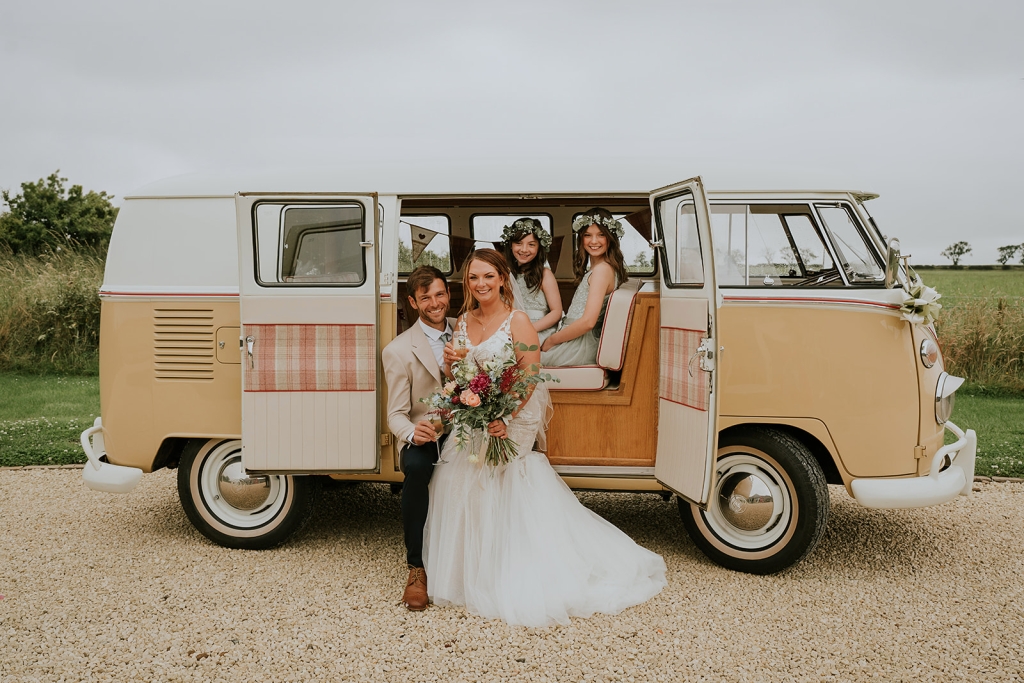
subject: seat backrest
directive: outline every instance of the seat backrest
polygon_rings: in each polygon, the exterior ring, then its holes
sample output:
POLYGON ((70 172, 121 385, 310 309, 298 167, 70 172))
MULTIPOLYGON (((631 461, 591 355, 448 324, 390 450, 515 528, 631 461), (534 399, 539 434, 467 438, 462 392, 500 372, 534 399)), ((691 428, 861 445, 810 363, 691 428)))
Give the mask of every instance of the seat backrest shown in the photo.
POLYGON ((624 362, 626 343, 637 293, 642 285, 639 279, 629 279, 610 295, 604 318, 597 355, 597 364, 607 370, 616 371, 621 370, 624 362))

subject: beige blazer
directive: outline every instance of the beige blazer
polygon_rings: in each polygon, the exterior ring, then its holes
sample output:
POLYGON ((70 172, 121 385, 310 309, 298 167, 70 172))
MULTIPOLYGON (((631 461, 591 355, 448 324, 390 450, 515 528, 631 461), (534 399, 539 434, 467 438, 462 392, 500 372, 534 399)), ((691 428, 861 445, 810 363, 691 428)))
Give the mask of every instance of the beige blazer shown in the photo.
MULTIPOLYGON (((418 400, 429 395, 442 386, 442 375, 427 338, 417 320, 404 332, 389 343, 382 352, 382 363, 388 390, 387 421, 390 431, 396 436, 399 452, 409 444, 409 438, 414 432, 416 423, 424 419, 429 407, 418 400)), ((454 331, 456 320, 450 317, 447 321, 454 331)))

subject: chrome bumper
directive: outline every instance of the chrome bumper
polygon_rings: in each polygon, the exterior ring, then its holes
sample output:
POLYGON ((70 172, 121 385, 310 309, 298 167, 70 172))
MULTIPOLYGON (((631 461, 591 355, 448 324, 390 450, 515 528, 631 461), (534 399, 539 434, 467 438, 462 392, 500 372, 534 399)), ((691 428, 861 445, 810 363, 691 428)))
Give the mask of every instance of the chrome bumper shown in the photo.
POLYGON ((956 442, 940 448, 933 458, 929 474, 921 477, 890 479, 854 479, 850 485, 856 501, 867 508, 887 509, 924 507, 944 503, 961 495, 969 496, 972 490, 977 446, 976 432, 970 429, 965 432, 948 420, 944 426, 959 438, 956 442), (947 455, 953 463, 943 471, 938 471, 947 455))
POLYGON ((84 431, 80 437, 81 444, 89 462, 83 467, 83 478, 87 487, 94 490, 112 493, 126 493, 134 489, 141 479, 143 473, 142 469, 115 465, 101 460, 106 455, 103 437, 102 417, 97 417, 92 427, 84 431))

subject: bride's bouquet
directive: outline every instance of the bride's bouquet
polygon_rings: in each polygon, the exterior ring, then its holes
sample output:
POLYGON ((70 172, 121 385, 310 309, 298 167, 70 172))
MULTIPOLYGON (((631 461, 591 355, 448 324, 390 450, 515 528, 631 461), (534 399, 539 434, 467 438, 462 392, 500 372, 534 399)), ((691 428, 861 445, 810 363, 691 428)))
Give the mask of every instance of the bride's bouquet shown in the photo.
POLYGON ((536 351, 538 346, 508 342, 500 354, 479 364, 467 356, 452 365, 453 379, 431 395, 420 400, 431 407, 429 413, 440 416, 443 421, 454 426, 453 437, 460 449, 464 449, 478 430, 484 430, 484 440, 478 453, 470 453, 466 460, 476 463, 483 454, 486 463, 493 466, 507 463, 517 457, 518 449, 514 440, 491 437, 486 434, 487 425, 495 420, 508 418, 524 401, 533 386, 551 379, 550 375, 538 373, 539 367, 533 364, 528 371, 518 367, 515 351, 536 351))

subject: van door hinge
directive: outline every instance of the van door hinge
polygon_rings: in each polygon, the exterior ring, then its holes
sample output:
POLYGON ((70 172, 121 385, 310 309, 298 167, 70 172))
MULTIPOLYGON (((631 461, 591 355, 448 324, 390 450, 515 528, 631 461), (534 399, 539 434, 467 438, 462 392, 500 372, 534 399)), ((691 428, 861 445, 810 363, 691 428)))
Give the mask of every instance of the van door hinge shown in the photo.
POLYGON ((925 457, 926 453, 926 447, 918 445, 914 449, 914 455, 915 459, 921 459, 925 457))
POLYGON ((380 435, 380 446, 388 446, 392 444, 392 433, 385 433, 380 435))

